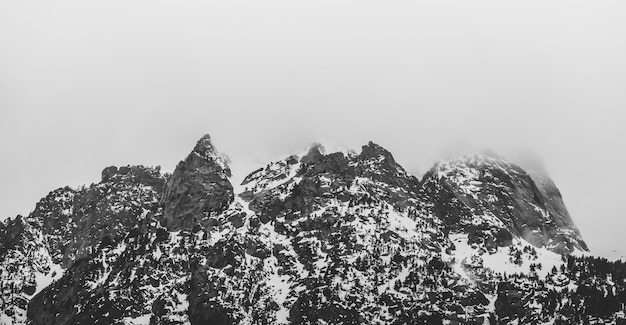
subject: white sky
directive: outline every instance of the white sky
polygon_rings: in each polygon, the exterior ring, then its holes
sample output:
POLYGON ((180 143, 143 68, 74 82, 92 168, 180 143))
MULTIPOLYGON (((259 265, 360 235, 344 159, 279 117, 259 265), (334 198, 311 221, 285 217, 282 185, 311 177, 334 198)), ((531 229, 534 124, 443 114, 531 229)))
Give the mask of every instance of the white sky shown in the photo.
POLYGON ((29 213, 39 199, 58 186, 97 183, 105 166, 133 164, 160 165, 168 172, 189 152, 199 137, 209 132, 218 148, 230 156, 239 175, 245 166, 255 168, 316 141, 345 145, 357 149, 371 139, 389 149, 408 170, 424 172, 442 155, 458 147, 491 148, 506 155, 522 150, 538 155, 561 190, 574 219, 589 244, 604 253, 617 248, 626 253, 624 200, 626 196, 624 167, 626 131, 626 2, 528 1, 440 1, 433 3, 370 1, 318 1, 306 3, 291 1, 224 1, 219 3, 155 1, 2 1, 0 9, 0 218, 29 213))

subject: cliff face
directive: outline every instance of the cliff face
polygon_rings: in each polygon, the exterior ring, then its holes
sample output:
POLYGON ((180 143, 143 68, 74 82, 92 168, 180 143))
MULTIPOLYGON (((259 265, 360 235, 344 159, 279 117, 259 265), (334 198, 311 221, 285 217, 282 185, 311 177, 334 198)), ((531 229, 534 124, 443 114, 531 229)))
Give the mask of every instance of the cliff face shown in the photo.
POLYGON ((10 220, 2 227, 0 236, 2 243, 0 251, 0 288, 3 293, 0 299, 0 309, 6 310, 0 317, 6 323, 9 319, 18 324, 26 322, 26 306, 29 300, 53 281, 59 279, 67 268, 73 265, 75 261, 88 257, 99 252, 102 244, 114 245, 124 240, 131 228, 146 218, 147 215, 157 210, 157 205, 165 180, 160 174, 158 170, 141 166, 129 166, 119 168, 113 167, 105 168, 101 182, 81 189, 61 188, 53 191, 37 203, 31 215, 10 220))
MULTIPOLYGON (((436 164, 421 181, 407 173, 383 147, 370 142, 357 153, 325 153, 321 145, 266 165, 245 177, 242 193, 234 194, 227 163, 205 135, 167 180, 155 169, 136 166, 104 169, 101 182, 82 189, 61 188, 40 201, 29 217, 18 217, 0 225, 0 255, 1 323, 64 324, 438 324, 447 323, 502 324, 554 322, 590 297, 601 298, 591 289, 562 296, 551 294, 568 286, 609 288, 614 298, 626 293, 619 268, 595 262, 563 260, 562 255, 587 249, 572 221, 554 184, 495 156, 466 156, 436 164), (603 270, 592 283, 584 276, 592 264, 603 270)), ((609 313, 602 316, 605 321, 617 317, 609 313)))
POLYGON ((481 155, 474 155, 439 163, 424 176, 423 185, 425 191, 434 203, 436 214, 453 229, 469 232, 471 240, 477 242, 486 242, 490 245, 504 245, 512 236, 520 237, 539 248, 544 247, 554 252, 568 254, 576 249, 585 251, 587 247, 573 223, 560 194, 551 180, 545 176, 534 178, 521 168, 500 158, 481 155), (498 240, 493 242, 494 234, 498 240))
POLYGON ((215 216, 224 210, 233 199, 233 188, 229 180, 231 172, 224 158, 216 152, 209 136, 205 135, 198 142, 187 158, 179 163, 166 185, 161 204, 163 208, 163 224, 173 231, 194 226, 194 225, 207 226, 211 216, 215 216))
MULTIPOLYGON (((189 285, 192 274, 191 262, 197 260, 196 255, 210 244, 208 236, 209 231, 215 231, 230 220, 242 214, 242 207, 233 202, 232 186, 228 180, 230 172, 223 158, 215 151, 209 137, 205 136, 199 141, 186 159, 179 164, 165 184, 164 178, 160 185, 161 190, 150 202, 150 209, 144 209, 139 218, 134 218, 121 242, 112 237, 103 237, 97 250, 83 258, 79 258, 66 270, 63 277, 32 299, 27 313, 33 324, 109 324, 118 322, 127 323, 151 321, 156 324, 171 324, 188 322, 189 303, 195 300, 189 285), (68 306, 81 306, 75 309, 68 306)), ((103 180, 110 182, 119 171, 114 168, 107 168, 103 173, 103 180)), ((131 205, 141 200, 140 196, 128 196, 126 202, 131 205)), ((222 263, 220 257, 216 255, 217 264, 222 263)))

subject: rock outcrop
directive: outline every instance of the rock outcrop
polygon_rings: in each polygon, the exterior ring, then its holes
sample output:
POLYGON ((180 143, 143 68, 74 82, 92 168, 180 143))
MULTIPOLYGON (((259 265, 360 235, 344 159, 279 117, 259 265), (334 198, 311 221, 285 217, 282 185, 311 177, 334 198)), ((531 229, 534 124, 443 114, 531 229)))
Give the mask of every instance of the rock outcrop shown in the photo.
POLYGON ((229 180, 231 173, 225 159, 214 148, 209 135, 205 135, 197 143, 193 150, 184 161, 179 163, 166 185, 161 204, 163 208, 163 223, 172 231, 190 228, 197 224, 205 226, 211 223, 210 219, 223 211, 233 199, 233 188, 229 180))
POLYGON ((35 209, 26 217, 19 217, 7 221, 0 231, 0 290, 3 294, 0 298, 0 309, 5 311, 0 317, 1 321, 16 324, 26 324, 26 307, 30 299, 54 281, 62 277, 66 269, 71 267, 79 261, 100 253, 103 248, 117 245, 128 235, 129 231, 148 216, 156 211, 165 180, 157 168, 151 168, 140 166, 126 166, 118 169, 109 167, 103 171, 103 180, 99 183, 77 189, 66 187, 54 190, 36 204, 35 209))
POLYGON ((496 156, 476 155, 460 157, 449 161, 440 162, 423 177, 423 188, 434 204, 435 212, 451 229, 468 232, 472 241, 484 243, 491 247, 508 245, 513 236, 521 237, 536 247, 545 247, 553 252, 569 254, 575 249, 586 251, 587 247, 573 223, 558 191, 551 180, 545 176, 539 179, 534 179, 523 169, 496 156))
POLYGON ((10 219, 0 225, 0 322, 19 324, 390 324, 512 324, 555 323, 581 324, 591 320, 618 323, 626 298, 625 264, 567 254, 585 252, 586 246, 572 222, 554 183, 494 156, 468 156, 438 163, 421 181, 407 173, 388 150, 370 142, 358 153, 326 153, 320 145, 257 169, 244 179, 242 193, 234 194, 227 162, 215 149, 208 136, 204 136, 169 178, 161 175, 158 169, 135 166, 105 168, 100 183, 81 189, 62 188, 49 193, 29 216, 10 219))

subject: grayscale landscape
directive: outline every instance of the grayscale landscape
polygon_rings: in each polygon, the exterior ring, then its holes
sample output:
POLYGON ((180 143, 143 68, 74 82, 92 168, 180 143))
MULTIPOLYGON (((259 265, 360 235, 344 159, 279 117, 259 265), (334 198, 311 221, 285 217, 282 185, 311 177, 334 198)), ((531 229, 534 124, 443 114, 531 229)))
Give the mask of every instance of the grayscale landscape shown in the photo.
POLYGON ((35 1, 0 3, 0 324, 626 324, 626 243, 623 236, 626 174, 621 171, 626 154, 622 143, 626 137, 626 56, 624 4, 617 2, 502 3, 497 1, 433 3, 320 2, 302 3, 281 1, 212 3, 35 1))

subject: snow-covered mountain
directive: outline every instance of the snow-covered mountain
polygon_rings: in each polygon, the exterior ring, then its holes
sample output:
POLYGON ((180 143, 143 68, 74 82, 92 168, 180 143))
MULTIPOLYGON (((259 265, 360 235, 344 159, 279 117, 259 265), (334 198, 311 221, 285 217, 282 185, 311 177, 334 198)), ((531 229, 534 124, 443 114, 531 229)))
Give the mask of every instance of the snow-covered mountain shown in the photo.
POLYGON ((28 217, 17 217, 0 224, 0 324, 537 324, 582 324, 603 320, 623 325, 626 268, 622 263, 589 257, 586 245, 567 212, 558 189, 548 177, 535 175, 495 155, 464 156, 438 163, 420 180, 408 174, 385 148, 370 142, 358 152, 325 153, 321 145, 274 162, 249 174, 235 194, 226 160, 215 150, 209 136, 204 136, 171 175, 161 175, 159 169, 137 166, 105 168, 101 182, 81 189, 62 188, 49 193, 28 217))
POLYGON ((472 155, 438 163, 424 176, 423 187, 435 205, 436 214, 453 229, 457 229, 469 234, 471 242, 482 243, 489 249, 506 244, 514 237, 519 237, 539 248, 544 247, 551 251, 568 254, 576 250, 584 251, 588 250, 563 203, 561 195, 552 181, 545 176, 538 176, 533 177, 521 168, 494 155, 472 155))

